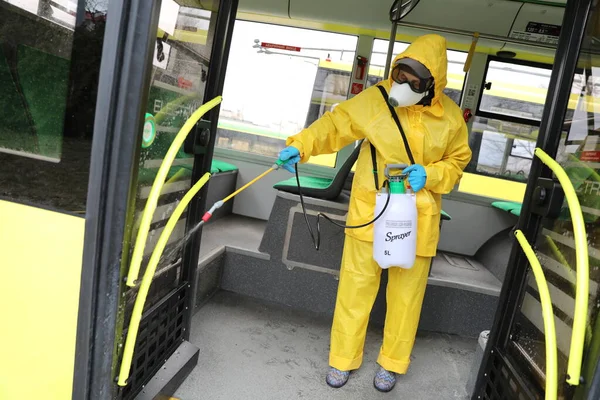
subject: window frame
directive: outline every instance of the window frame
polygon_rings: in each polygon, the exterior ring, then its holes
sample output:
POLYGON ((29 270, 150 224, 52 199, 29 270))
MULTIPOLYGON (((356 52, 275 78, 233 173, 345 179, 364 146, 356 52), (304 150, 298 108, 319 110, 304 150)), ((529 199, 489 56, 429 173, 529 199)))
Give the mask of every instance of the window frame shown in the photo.
POLYGON ((507 64, 511 64, 544 69, 552 71, 552 65, 537 62, 515 59, 508 59, 497 56, 489 55, 487 58, 481 83, 481 88, 478 99, 475 115, 480 117, 525 125, 530 125, 539 128, 541 121, 522 117, 518 117, 495 113, 496 112, 485 111, 481 109, 482 100, 486 90, 485 86, 487 82, 487 77, 491 61, 492 62, 501 62, 507 64))
MULTIPOLYGON (((542 69, 552 71, 552 65, 543 63, 517 59, 509 59, 492 55, 488 55, 486 61, 480 85, 481 89, 478 97, 476 110, 474 114, 475 118, 485 119, 530 126, 539 130, 541 122, 537 120, 528 118, 512 116, 488 111, 483 111, 481 108, 482 100, 486 90, 485 87, 491 62, 500 62, 506 64, 511 64, 542 69)), ((533 158, 528 158, 516 155, 513 155, 513 150, 512 148, 507 156, 519 159, 533 161, 533 158)), ((519 182, 508 176, 493 176, 494 178, 514 182, 519 182)), ((478 170, 472 171, 468 170, 469 173, 487 177, 492 177, 478 170)), ((524 137, 517 137, 512 139, 528 140, 524 137)), ((472 128, 469 132, 469 137, 472 133, 472 128)), ((506 140, 511 140, 508 136, 506 140)), ((542 106, 545 107, 545 102, 542 106)), ((537 141, 533 140, 534 144, 537 141)))

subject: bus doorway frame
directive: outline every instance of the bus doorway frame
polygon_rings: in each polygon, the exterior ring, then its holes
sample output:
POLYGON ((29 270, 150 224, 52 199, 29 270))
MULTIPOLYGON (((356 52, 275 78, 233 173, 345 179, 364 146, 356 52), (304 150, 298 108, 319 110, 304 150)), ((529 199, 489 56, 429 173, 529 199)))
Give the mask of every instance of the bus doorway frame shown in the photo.
MULTIPOLYGON (((142 132, 146 104, 149 96, 149 84, 162 0, 110 0, 108 5, 107 24, 101 61, 90 168, 81 285, 79 304, 72 399, 108 400, 121 397, 115 380, 120 363, 116 349, 118 327, 117 312, 122 283, 120 277, 122 262, 128 262, 129 256, 121 260, 133 202, 135 202, 134 172, 141 144, 141 134, 133 136, 132 132, 142 132)), ((188 345, 187 363, 175 363, 174 367, 160 369, 138 397, 151 399, 160 393, 172 394, 197 364, 198 349, 188 343, 193 305, 196 271, 194 263, 198 261, 201 231, 184 247, 183 272, 186 295, 186 327, 182 345, 188 345)), ((228 53, 239 0, 220 0, 205 93, 203 102, 222 94, 228 53)), ((211 121, 211 137, 208 145, 194 155, 193 182, 209 170, 215 142, 219 108, 217 107, 206 118, 211 121)), ((199 220, 206 201, 205 190, 191 202, 186 231, 199 220)), ((194 139, 197 125, 190 136, 194 139)), ((83 13, 78 13, 78 19, 84 17, 83 13)))
MULTIPOLYGON (((538 395, 544 391, 533 378, 527 368, 512 357, 506 351, 511 339, 511 329, 519 309, 519 302, 525 292, 528 269, 528 262, 516 240, 513 244, 505 278, 500 295, 493 326, 478 374, 474 391, 471 400, 479 400, 484 398, 497 399, 493 393, 489 396, 485 394, 486 387, 494 384, 491 377, 492 364, 499 361, 509 372, 518 387, 519 392, 525 394, 530 398, 535 398, 534 393, 538 395)), ((576 72, 582 44, 586 33, 588 18, 595 0, 575 0, 567 2, 553 68, 536 145, 552 157, 556 157, 561 137, 563 120, 568 106, 573 78, 576 72)), ((541 228, 542 217, 531 213, 538 178, 552 178, 552 172, 535 156, 532 162, 531 170, 528 180, 522 209, 516 228, 522 230, 531 243, 541 228)), ((588 382, 590 391, 600 383, 595 381, 600 377, 600 365, 597 364, 594 382, 588 382)), ((496 381, 501 381, 499 376, 496 381)))

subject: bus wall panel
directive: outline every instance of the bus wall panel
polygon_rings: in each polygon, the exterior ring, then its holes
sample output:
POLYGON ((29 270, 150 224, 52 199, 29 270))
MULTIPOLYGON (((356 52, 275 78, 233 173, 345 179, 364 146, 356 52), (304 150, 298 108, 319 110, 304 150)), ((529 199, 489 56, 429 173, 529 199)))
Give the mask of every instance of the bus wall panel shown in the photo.
POLYGON ((465 201, 461 201, 445 198, 443 201, 443 209, 452 216, 452 221, 446 221, 442 226, 438 247, 438 251, 453 253, 468 256, 474 256, 485 243, 500 232, 513 227, 517 220, 511 215, 503 211, 494 208, 489 205, 483 205, 465 201))

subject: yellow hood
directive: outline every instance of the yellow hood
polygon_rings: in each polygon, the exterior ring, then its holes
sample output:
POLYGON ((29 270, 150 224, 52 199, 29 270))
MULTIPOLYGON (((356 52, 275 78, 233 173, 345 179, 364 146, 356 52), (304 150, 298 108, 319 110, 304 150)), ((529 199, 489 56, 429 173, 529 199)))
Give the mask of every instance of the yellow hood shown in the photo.
MULTIPOLYGON (((443 115, 443 107, 440 100, 447 83, 447 50, 446 39, 439 35, 429 34, 417 38, 407 49, 396 57, 392 65, 392 69, 401 58, 410 58, 420 62, 427 67, 434 79, 435 89, 434 97, 431 104, 431 112, 436 115, 443 115)), ((390 72, 389 81, 390 85, 393 83, 390 72)), ((427 108, 422 106, 413 106, 419 108, 427 108)))

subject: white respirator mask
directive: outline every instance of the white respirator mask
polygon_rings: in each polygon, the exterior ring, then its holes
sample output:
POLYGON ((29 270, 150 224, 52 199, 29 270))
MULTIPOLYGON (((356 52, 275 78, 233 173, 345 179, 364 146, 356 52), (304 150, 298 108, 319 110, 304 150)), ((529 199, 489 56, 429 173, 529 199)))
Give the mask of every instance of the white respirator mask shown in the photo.
POLYGON ((423 93, 417 93, 412 90, 410 84, 407 82, 400 84, 393 82, 389 95, 389 102, 394 108, 399 107, 406 107, 415 105, 421 101, 427 95, 427 91, 423 93))

